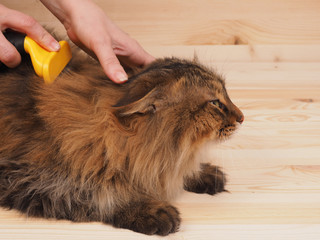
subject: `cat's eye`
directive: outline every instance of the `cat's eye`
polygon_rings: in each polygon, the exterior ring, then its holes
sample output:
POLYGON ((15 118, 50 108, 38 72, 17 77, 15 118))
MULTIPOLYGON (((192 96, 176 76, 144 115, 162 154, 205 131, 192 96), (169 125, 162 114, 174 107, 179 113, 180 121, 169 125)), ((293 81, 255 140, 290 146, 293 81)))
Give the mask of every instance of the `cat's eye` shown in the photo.
POLYGON ((209 102, 222 110, 225 111, 226 109, 225 105, 222 103, 217 99, 213 100, 209 101, 209 102))

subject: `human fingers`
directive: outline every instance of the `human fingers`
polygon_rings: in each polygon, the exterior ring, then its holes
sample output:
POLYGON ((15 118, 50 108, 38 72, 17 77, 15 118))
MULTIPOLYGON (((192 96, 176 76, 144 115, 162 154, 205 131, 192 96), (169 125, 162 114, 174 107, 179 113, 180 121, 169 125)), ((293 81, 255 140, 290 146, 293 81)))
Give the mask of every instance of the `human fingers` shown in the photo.
POLYGON ((103 41, 99 40, 99 41, 94 44, 93 43, 92 51, 94 52, 98 59, 105 73, 110 79, 116 83, 122 83, 128 80, 128 77, 115 54, 114 49, 113 49, 109 40, 103 41), (107 43, 109 42, 110 44, 107 43))
POLYGON ((129 39, 124 42, 126 42, 124 46, 120 46, 114 49, 116 55, 117 55, 121 62, 122 62, 129 66, 145 66, 149 64, 155 60, 155 58, 143 49, 139 43, 134 39, 129 39))
POLYGON ((16 48, 10 43, 7 40, 2 33, 1 31, 0 34, 0 61, 8 67, 13 68, 17 66, 18 66, 21 61, 21 57, 16 48))
POLYGON ((1 15, 0 22, 1 31, 2 31, 8 28, 27 34, 31 38, 44 48, 50 51, 59 51, 60 47, 59 43, 32 17, 24 14, 20 12, 7 8, 0 4, 0 11, 1 15))

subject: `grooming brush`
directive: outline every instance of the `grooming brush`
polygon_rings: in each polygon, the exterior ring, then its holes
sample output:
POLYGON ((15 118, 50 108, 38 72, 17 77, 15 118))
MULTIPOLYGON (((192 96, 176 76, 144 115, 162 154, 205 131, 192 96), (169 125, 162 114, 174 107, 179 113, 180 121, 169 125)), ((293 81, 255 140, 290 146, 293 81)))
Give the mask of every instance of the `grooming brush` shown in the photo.
POLYGON ((70 60, 72 56, 71 50, 68 42, 64 41, 59 42, 60 46, 60 50, 57 52, 52 52, 48 51, 43 48, 31 38, 22 33, 10 30, 3 33, 9 42, 15 46, 19 53, 23 56, 29 53, 32 63, 33 67, 37 75, 43 78, 46 83, 52 83, 56 78, 62 71, 70 60))

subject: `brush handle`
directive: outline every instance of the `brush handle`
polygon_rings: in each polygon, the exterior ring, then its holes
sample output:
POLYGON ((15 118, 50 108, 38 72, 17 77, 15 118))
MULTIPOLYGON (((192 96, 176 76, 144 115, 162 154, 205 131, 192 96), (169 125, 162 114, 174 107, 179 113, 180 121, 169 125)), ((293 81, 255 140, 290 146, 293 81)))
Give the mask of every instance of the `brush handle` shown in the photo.
POLYGON ((15 46, 15 47, 22 57, 26 56, 27 54, 24 47, 24 43, 26 34, 11 30, 11 29, 7 30, 3 33, 3 34, 10 43, 15 46))

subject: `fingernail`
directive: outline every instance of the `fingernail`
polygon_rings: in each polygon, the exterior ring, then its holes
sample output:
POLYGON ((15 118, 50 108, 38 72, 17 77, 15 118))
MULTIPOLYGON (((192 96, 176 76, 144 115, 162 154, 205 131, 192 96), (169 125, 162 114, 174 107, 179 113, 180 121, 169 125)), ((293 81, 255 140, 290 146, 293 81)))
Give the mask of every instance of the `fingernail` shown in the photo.
POLYGON ((117 73, 116 74, 116 78, 118 82, 124 82, 128 80, 128 76, 124 73, 123 72, 119 72, 117 73))
POLYGON ((59 51, 60 49, 60 44, 57 42, 52 42, 50 45, 51 50, 54 51, 59 51))

